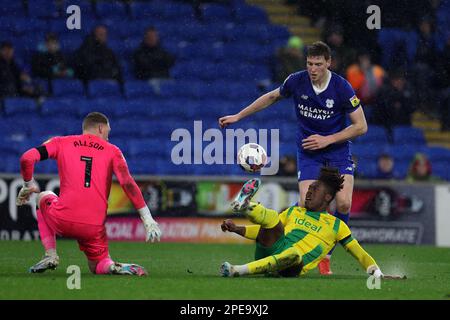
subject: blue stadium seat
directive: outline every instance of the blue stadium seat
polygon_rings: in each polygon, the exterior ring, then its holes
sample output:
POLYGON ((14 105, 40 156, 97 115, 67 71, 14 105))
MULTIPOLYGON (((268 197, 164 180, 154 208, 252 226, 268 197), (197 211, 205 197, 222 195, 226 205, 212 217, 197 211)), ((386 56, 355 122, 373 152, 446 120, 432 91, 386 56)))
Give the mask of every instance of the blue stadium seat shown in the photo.
POLYGON ((113 80, 91 80, 88 85, 88 89, 89 97, 114 97, 118 98, 122 96, 121 92, 120 87, 117 81, 113 80))
POLYGON ((114 132, 114 136, 118 138, 135 138, 140 136, 141 134, 140 126, 138 125, 130 125, 133 123, 126 119, 120 119, 110 123, 111 124, 112 132, 114 132))
POLYGON ((128 139, 120 138, 116 138, 115 133, 114 131, 111 131, 111 133, 109 137, 109 142, 118 147, 122 152, 127 159, 128 156, 128 139))
POLYGON ((244 23, 253 22, 263 24, 268 23, 268 19, 266 11, 258 7, 246 5, 242 5, 244 6, 240 6, 235 9, 235 18, 238 23, 244 23))
POLYGON ((229 21, 231 22, 233 20, 232 13, 229 7, 224 5, 214 4, 205 4, 202 8, 202 18, 206 21, 211 21, 215 22, 224 21, 229 21))
POLYGON ((144 81, 127 81, 124 85, 124 90, 126 98, 130 99, 145 98, 155 97, 156 95, 155 91, 153 86, 148 83, 150 82, 144 81))
POLYGON ((147 160, 135 159, 127 159, 127 163, 130 171, 132 175, 141 174, 147 174, 151 173, 149 171, 150 164, 147 160))
POLYGON ((207 82, 191 80, 193 81, 183 81, 179 82, 179 89, 182 97, 191 98, 196 98, 200 99, 205 97, 208 93, 208 91, 210 87, 207 82))
MULTIPOLYGON (((169 151, 169 142, 171 141, 166 140, 162 140, 156 137, 148 137, 144 139, 129 139, 127 148, 129 156, 136 159, 136 158, 147 159, 150 161, 155 158, 157 158, 162 154, 169 154, 168 149, 169 151)), ((167 161, 171 161, 168 158, 167 161)))
POLYGON ((64 124, 56 120, 50 119, 45 119, 45 118, 40 121, 35 122, 31 127, 31 137, 39 137, 43 141, 44 141, 51 137, 56 136, 64 135, 67 133, 67 129, 64 124))
POLYGON ((66 33, 68 32, 61 34, 60 38, 61 50, 66 53, 69 53, 74 51, 78 49, 81 45, 84 39, 85 35, 81 33, 75 32, 66 33))
POLYGON ((450 162, 450 149, 442 147, 429 147, 421 149, 423 150, 420 151, 423 152, 433 164, 437 162, 450 162))
POLYGON ((47 117, 52 117, 56 116, 60 114, 67 116, 76 116, 79 114, 78 105, 78 101, 66 98, 54 98, 52 99, 47 99, 42 105, 41 110, 41 114, 47 117))
POLYGON ((351 148, 352 150, 352 154, 354 155, 363 162, 367 159, 377 160, 378 156, 383 152, 383 145, 379 145, 375 144, 376 145, 360 144, 353 144, 351 148))
POLYGON ((48 29, 48 25, 46 20, 36 19, 37 18, 22 17, 18 17, 15 21, 13 28, 14 31, 17 36, 25 36, 34 35, 43 40, 44 38, 44 34, 48 29))
POLYGON ((393 137, 394 143, 399 145, 402 144, 407 144, 422 145, 426 144, 426 141, 422 130, 418 128, 406 126, 398 126, 393 129, 393 137))
POLYGON ((188 20, 192 20, 194 17, 194 10, 192 6, 192 5, 174 2, 160 2, 161 12, 163 18, 165 19, 184 18, 188 20))
POLYGON ((38 112, 37 111, 37 107, 38 108, 36 103, 35 100, 28 98, 7 98, 5 99, 4 100, 4 111, 6 115, 20 113, 28 113, 26 114, 38 112))
POLYGON ((356 138, 354 141, 358 144, 376 144, 380 145, 389 143, 388 142, 388 140, 385 128, 381 126, 371 125, 370 125, 366 134, 356 138))
POLYGON ((57 162, 52 160, 48 161, 43 161, 38 163, 35 168, 35 173, 42 174, 57 174, 58 172, 57 162))
POLYGON ((179 23, 179 20, 184 18, 193 20, 192 19, 194 13, 193 8, 191 5, 170 1, 153 1, 149 3, 135 2, 130 4, 131 13, 133 18, 137 19, 166 20, 177 18, 179 23))
POLYGON ((360 175, 365 178, 372 178, 376 177, 377 168, 377 164, 375 160, 363 159, 361 159, 358 154, 358 162, 355 171, 360 175))
POLYGON ((440 162, 436 163, 432 163, 432 174, 444 180, 450 181, 450 169, 449 171, 450 162, 440 162))
POLYGON ((56 79, 52 81, 53 95, 55 97, 85 97, 85 89, 83 84, 80 80, 74 79, 56 79))
POLYGON ((120 61, 120 64, 122 68, 122 75, 123 79, 127 82, 132 81, 136 81, 136 79, 134 71, 134 67, 131 61, 128 60, 130 59, 125 58, 120 61))
POLYGON ((15 30, 15 21, 18 19, 23 19, 27 18, 24 16, 12 17, 2 16, 2 19, 0 19, 0 29, 1 31, 9 33, 11 35, 9 36, 14 36, 14 34, 11 34, 12 33, 10 32, 15 30))
POLYGON ((178 81, 165 81, 159 84, 158 95, 162 97, 173 97, 182 96, 181 90, 179 90, 181 81, 176 80, 178 81))
POLYGON ((165 139, 170 136, 170 132, 171 133, 166 124, 160 121, 156 121, 150 118, 148 118, 148 120, 140 122, 138 124, 140 128, 140 132, 142 137, 162 137, 165 139))
POLYGON ((404 161, 395 161, 394 166, 393 173, 394 171, 394 177, 397 179, 405 179, 407 176, 410 165, 410 161, 406 161, 402 160, 404 161))
POLYGON ((272 24, 268 26, 268 35, 276 42, 275 40, 279 41, 278 42, 278 43, 282 43, 284 44, 290 36, 291 35, 286 26, 272 24))
POLYGON ((152 3, 146 2, 141 2, 133 1, 130 5, 131 13, 133 18, 136 19, 149 19, 161 16, 162 15, 162 11, 160 6, 156 6, 152 3))
POLYGON ((149 116, 151 113, 150 109, 153 103, 149 97, 145 99, 144 98, 132 100, 123 101, 123 103, 117 105, 117 106, 114 110, 114 117, 121 119, 126 118, 130 120, 134 119, 138 120, 149 116))
POLYGON ((52 1, 32 0, 28 0, 28 13, 30 16, 34 16, 42 18, 53 18, 57 17, 61 15, 61 8, 57 6, 56 1, 52 1))
MULTIPOLYGON (((2 136, 1 138, 0 136, 0 154, 5 155, 12 155, 16 156, 20 153, 17 150, 17 146, 20 144, 14 139, 9 138, 11 137, 6 137, 2 136)), ((26 140, 24 139, 18 142, 24 141, 26 140)), ((2 161, 0 162, 3 162, 3 158, 2 161)))
POLYGON ((96 3, 96 11, 99 17, 103 18, 118 17, 123 18, 127 18, 127 15, 125 6, 124 6, 122 1, 102 1, 96 3))
POLYGON ((97 112, 101 112, 105 114, 108 118, 113 116, 115 114, 116 110, 126 103, 126 101, 115 97, 105 97, 101 98, 87 100, 80 100, 78 103, 78 108, 79 116, 83 117, 87 115, 88 113, 96 111, 97 112))
POLYGON ((269 26, 267 25, 257 23, 253 24, 249 23, 245 23, 247 24, 244 24, 239 28, 241 31, 238 41, 243 42, 252 42, 265 43, 270 40, 272 39, 272 36, 269 32, 269 26))
POLYGON ((19 160, 17 156, 7 155, 2 157, 2 161, 0 163, 0 172, 9 173, 19 173, 20 171, 20 167, 19 160))
POLYGON ((17 117, 12 119, 4 117, 0 118, 0 139, 5 139, 9 141, 19 141, 27 139, 29 134, 29 127, 25 124, 30 121, 27 116, 26 119, 21 113, 17 119, 17 117))
POLYGON ((21 16, 26 14, 25 9, 22 1, 4 1, 0 7, 0 17, 11 17, 16 17, 21 16))
POLYGON ((396 162, 399 161, 411 162, 415 155, 415 154, 419 152, 423 152, 423 150, 427 147, 423 147, 412 144, 410 145, 397 145, 393 144, 395 145, 391 145, 389 150, 386 150, 388 154, 389 154, 393 157, 396 162))

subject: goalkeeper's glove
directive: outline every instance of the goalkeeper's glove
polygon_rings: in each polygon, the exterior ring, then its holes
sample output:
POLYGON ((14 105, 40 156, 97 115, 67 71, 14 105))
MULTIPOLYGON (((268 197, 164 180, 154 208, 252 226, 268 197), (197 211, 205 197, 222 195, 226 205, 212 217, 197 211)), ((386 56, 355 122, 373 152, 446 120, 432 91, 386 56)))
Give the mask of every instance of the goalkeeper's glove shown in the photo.
POLYGON ((147 206, 145 207, 138 210, 138 211, 143 222, 146 232, 146 242, 150 241, 154 243, 155 240, 159 242, 160 241, 161 233, 158 223, 154 220, 152 216, 148 207, 147 206))
POLYGON ((374 277, 378 279, 379 278, 384 278, 384 274, 381 272, 380 268, 376 265, 372 265, 367 268, 367 273, 374 276, 374 277))
POLYGON ((39 193, 40 191, 39 185, 36 182, 33 178, 30 181, 24 182, 22 187, 20 190, 16 200, 16 205, 19 206, 25 205, 29 200, 32 193, 39 193))

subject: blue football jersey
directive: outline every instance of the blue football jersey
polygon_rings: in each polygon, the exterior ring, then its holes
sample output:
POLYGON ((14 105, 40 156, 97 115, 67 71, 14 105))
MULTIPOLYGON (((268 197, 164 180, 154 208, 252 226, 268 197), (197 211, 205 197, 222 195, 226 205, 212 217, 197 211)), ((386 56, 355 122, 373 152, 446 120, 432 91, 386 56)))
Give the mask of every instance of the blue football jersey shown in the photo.
POLYGON ((347 158, 350 154, 350 141, 338 144, 331 145, 324 149, 313 151, 302 150, 302 140, 313 134, 318 134, 324 136, 330 135, 339 132, 347 127, 347 114, 356 111, 360 105, 360 102, 351 86, 346 79, 331 71, 331 78, 326 89, 317 95, 313 87, 307 71, 300 71, 290 75, 279 88, 281 95, 285 97, 293 97, 298 124, 297 135, 297 145, 301 153, 316 154, 327 154, 340 155, 347 158))

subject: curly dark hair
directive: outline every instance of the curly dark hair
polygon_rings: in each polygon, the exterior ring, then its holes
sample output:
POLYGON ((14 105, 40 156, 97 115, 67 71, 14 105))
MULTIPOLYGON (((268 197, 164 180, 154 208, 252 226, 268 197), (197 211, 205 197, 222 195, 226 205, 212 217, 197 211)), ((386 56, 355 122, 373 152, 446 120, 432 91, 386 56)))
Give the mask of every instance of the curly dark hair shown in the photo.
POLYGON ((328 192, 333 196, 333 200, 336 194, 336 193, 343 189, 344 177, 343 175, 340 175, 339 171, 337 168, 329 167, 322 167, 320 171, 319 177, 318 180, 319 181, 325 184, 328 190, 328 192))

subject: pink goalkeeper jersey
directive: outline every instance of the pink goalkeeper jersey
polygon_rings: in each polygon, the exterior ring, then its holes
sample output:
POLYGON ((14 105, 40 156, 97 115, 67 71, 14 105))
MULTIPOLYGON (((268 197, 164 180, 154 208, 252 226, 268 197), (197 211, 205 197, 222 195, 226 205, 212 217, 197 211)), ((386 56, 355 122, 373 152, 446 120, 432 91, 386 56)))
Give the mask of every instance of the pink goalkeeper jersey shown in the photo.
MULTIPOLYGON (((56 159, 60 178, 60 193, 59 198, 53 209, 58 218, 69 221, 93 225, 101 225, 105 223, 108 202, 113 172, 117 177, 119 182, 137 210, 146 206, 141 191, 130 174, 124 156, 118 147, 94 135, 88 134, 79 135, 60 137, 55 137, 44 143, 49 158, 56 159)), ((35 162, 41 160, 42 154, 36 149, 30 149, 21 157, 21 172, 25 182, 31 179, 35 162)))

